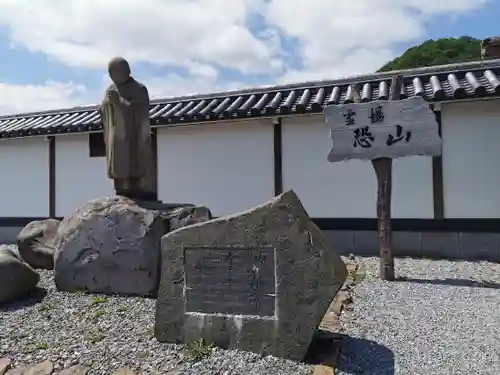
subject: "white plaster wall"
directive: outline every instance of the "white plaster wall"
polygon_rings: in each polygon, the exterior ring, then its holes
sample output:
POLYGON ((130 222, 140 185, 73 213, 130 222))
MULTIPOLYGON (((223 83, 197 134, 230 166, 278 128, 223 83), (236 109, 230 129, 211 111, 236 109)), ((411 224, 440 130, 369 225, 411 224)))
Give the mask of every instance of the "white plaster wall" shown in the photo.
POLYGON ((91 199, 114 194, 113 180, 107 178, 106 171, 106 163, 104 157, 89 157, 88 134, 78 134, 76 135, 56 136, 56 216, 65 216, 71 213, 80 206, 91 199))
POLYGON ((208 124, 158 129, 158 155, 159 171, 158 176, 159 198, 165 202, 177 202, 204 205, 210 208, 215 217, 244 210, 264 202, 274 196, 273 145, 273 127, 270 120, 264 121, 246 121, 208 124))
POLYGON ((43 138, 23 138, 25 139, 4 140, 0 141, 0 169, 2 172, 0 202, 0 216, 7 217, 47 217, 49 214, 49 142, 43 138))
MULTIPOLYGON (((352 160, 347 162, 329 163, 327 157, 331 144, 329 129, 324 122, 322 116, 308 116, 283 119, 283 176, 285 189, 294 189, 301 199, 311 217, 320 218, 376 218, 376 205, 377 185, 375 173, 370 162, 352 160)), ((392 218, 433 218, 432 157, 410 157, 393 160, 393 181, 392 218)))
POLYGON ((482 102, 453 103, 442 105, 443 166, 443 187, 445 218, 500 218, 500 101, 484 101, 482 102))

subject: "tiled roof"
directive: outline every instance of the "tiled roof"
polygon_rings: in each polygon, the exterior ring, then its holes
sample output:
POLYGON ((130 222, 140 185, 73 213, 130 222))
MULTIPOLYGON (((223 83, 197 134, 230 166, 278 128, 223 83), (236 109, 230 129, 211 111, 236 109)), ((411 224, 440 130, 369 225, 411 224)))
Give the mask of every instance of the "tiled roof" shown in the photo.
MULTIPOLYGON (((388 98, 391 77, 396 73, 403 75, 404 79, 401 98, 420 95, 430 102, 436 102, 487 97, 500 97, 500 59, 449 65, 373 74, 329 81, 322 81, 211 94, 152 100, 150 107, 151 123, 155 126, 221 120, 227 120, 310 113, 320 113, 324 107, 331 104, 346 103, 352 101, 350 85, 354 83, 362 84, 361 96, 363 101, 384 100, 388 98)), ((97 106, 88 106, 69 109, 5 116, 0 116, 0 138, 5 138, 92 131, 102 130, 97 106)))

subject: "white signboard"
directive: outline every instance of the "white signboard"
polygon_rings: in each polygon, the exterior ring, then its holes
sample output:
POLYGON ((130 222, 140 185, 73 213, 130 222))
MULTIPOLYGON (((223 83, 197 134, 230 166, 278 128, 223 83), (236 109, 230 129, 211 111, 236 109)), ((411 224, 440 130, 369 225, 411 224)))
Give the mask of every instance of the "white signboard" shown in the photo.
POLYGON ((423 98, 417 96, 402 100, 390 101, 378 101, 327 106, 324 111, 326 123, 331 129, 332 148, 328 155, 328 162, 334 162, 352 159, 358 159, 369 160, 381 157, 396 158, 415 155, 441 156, 442 146, 442 141, 439 135, 438 124, 433 113, 428 104, 423 98))

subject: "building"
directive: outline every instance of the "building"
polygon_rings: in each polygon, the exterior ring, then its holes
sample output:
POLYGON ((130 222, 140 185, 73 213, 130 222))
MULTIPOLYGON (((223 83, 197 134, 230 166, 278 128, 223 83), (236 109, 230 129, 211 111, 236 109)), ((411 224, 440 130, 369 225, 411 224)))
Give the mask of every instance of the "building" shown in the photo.
MULTIPOLYGON (((317 224, 331 236, 337 249, 344 253, 377 253, 376 214, 376 179, 371 163, 359 161, 328 163, 325 159, 332 143, 321 113, 324 106, 351 100, 348 88, 351 83, 362 82, 362 100, 387 99, 392 72, 335 80, 152 101, 150 110, 159 164, 159 198, 166 202, 187 202, 208 206, 216 217, 252 207, 287 189, 294 189, 317 224)), ((419 156, 395 160, 393 164, 393 192, 392 215, 396 255, 415 254, 499 260, 500 254, 500 145, 500 60, 485 61, 402 71, 404 78, 402 97, 420 95, 430 102, 440 126, 443 140, 443 156, 434 158, 419 156)), ((106 177, 103 140, 96 106, 0 117, 0 169, 2 173, 0 204, 0 241, 12 240, 23 225, 36 218, 63 217, 90 199, 113 193, 113 183, 106 177)))

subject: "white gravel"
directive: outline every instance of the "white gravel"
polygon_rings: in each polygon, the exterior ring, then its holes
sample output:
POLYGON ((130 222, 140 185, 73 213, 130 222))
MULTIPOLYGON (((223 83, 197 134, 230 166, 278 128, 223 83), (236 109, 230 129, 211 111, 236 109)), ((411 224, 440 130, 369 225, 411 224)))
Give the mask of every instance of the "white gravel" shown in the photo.
POLYGON ((112 372, 122 366, 128 366, 139 373, 143 374, 155 372, 166 373, 170 371, 177 371, 179 375, 200 375, 204 374, 227 375, 271 374, 276 375, 305 375, 311 373, 311 366, 271 357, 262 358, 256 354, 214 349, 211 355, 195 363, 184 347, 159 343, 153 336, 155 300, 142 298, 108 297, 84 294, 73 294, 56 291, 52 271, 40 271, 41 279, 39 285, 48 294, 36 293, 29 298, 0 307, 0 357, 12 358, 14 367, 26 365, 48 359, 54 363, 57 370, 77 363, 92 367, 90 374, 103 374, 112 372))
POLYGON ((345 328, 342 351, 337 374, 394 375, 438 375, 453 374, 500 375, 500 264, 485 262, 462 262, 421 260, 405 258, 396 260, 396 272, 399 277, 406 277, 407 281, 384 282, 377 279, 379 258, 359 258, 362 268, 361 275, 365 272, 364 281, 355 287, 354 303, 343 315, 342 322, 345 328))

